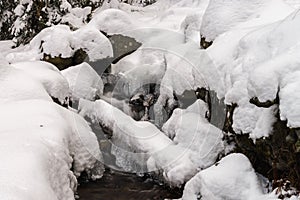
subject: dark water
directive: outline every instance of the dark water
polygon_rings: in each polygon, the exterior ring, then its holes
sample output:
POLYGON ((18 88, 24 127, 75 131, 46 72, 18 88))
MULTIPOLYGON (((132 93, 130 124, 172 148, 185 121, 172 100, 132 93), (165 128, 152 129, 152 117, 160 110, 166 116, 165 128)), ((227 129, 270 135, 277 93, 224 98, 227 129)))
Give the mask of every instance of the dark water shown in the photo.
POLYGON ((103 177, 97 181, 80 183, 78 190, 79 200, 155 200, 174 199, 181 198, 182 194, 179 189, 171 189, 165 186, 160 185, 148 178, 140 177, 133 174, 129 174, 117 172, 112 172, 110 171, 105 173, 103 177))

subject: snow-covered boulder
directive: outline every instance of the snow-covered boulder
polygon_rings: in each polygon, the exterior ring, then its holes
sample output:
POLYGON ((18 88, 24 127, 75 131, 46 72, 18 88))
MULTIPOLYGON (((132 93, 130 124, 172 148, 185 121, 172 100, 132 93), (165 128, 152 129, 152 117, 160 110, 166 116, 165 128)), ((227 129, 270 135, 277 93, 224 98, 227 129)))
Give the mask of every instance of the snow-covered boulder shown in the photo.
POLYGON ((26 62, 20 62, 12 64, 12 67, 22 70, 27 74, 35 79, 41 83, 44 87, 50 96, 56 98, 63 104, 66 100, 66 99, 69 95, 69 85, 67 81, 55 66, 47 62, 39 61, 30 61, 26 62))
POLYGON ((90 100, 95 100, 95 99, 100 97, 103 93, 103 83, 101 78, 97 73, 88 63, 84 62, 84 63, 74 66, 70 67, 69 68, 62 71, 62 75, 66 78, 69 84, 71 93, 72 99, 77 101, 81 98, 87 99, 90 100))
POLYGON ((93 19, 89 22, 88 26, 97 28, 98 30, 103 31, 108 34, 125 34, 126 36, 126 32, 136 28, 136 26, 134 23, 133 19, 131 19, 130 15, 125 12, 118 9, 107 9, 100 12, 93 16, 93 19))
POLYGON ((2 199, 50 199, 58 199, 65 200, 74 199, 74 193, 78 184, 76 179, 84 170, 92 178, 100 178, 104 170, 102 157, 96 137, 87 123, 83 118, 76 113, 66 109, 52 101, 50 95, 63 98, 68 92, 68 84, 61 74, 53 65, 39 61, 33 62, 16 63, 13 67, 4 63, 0 68, 0 119, 1 123, 0 130, 0 158, 1 162, 0 169, 0 195, 2 199))
POLYGON ((26 54, 22 51, 22 48, 20 52, 13 52, 8 55, 8 60, 13 63, 14 62, 23 61, 44 59, 48 60, 51 58, 60 58, 64 59, 71 58, 78 50, 82 50, 87 53, 89 60, 92 61, 109 57, 113 57, 113 51, 112 46, 109 40, 98 30, 92 26, 84 26, 79 29, 75 31, 71 31, 69 27, 65 25, 57 25, 44 29, 32 39, 28 45, 24 47, 26 54))
POLYGON ((281 19, 294 10, 282 0, 273 0, 269 1, 257 0, 250 1, 246 0, 237 1, 231 0, 225 1, 211 0, 204 14, 202 23, 200 31, 201 35, 208 41, 212 41, 216 38, 223 33, 228 31, 239 26, 244 26, 248 27, 261 25, 276 21, 281 19), (247 25, 242 23, 248 21, 247 25))
POLYGON ((65 200, 74 199, 74 194, 77 184, 76 178, 82 171, 86 170, 89 174, 95 178, 101 177, 104 169, 99 163, 102 159, 96 137, 84 119, 75 113, 71 112, 52 102, 41 100, 25 100, 21 101, 15 101, 8 103, 0 104, 1 111, 0 116, 1 123, 0 132, 0 157, 1 161, 0 170, 0 194, 2 199, 24 199, 28 200, 39 199, 58 199, 65 200), (73 171, 69 171, 72 167, 73 171))
POLYGON ((165 72, 166 67, 166 63, 164 55, 164 52, 158 50, 146 49, 142 48, 127 56, 122 59, 117 63, 112 66, 112 73, 120 77, 116 84, 113 92, 118 93, 124 94, 125 96, 130 97, 138 92, 143 92, 143 87, 148 86, 151 84, 159 84, 165 72))
POLYGON ((208 108, 206 104, 201 100, 197 100, 195 103, 186 109, 175 109, 170 119, 166 122, 162 128, 165 134, 173 140, 176 145, 189 149, 194 152, 198 155, 194 158, 196 160, 198 168, 206 168, 210 166, 215 162, 218 157, 224 150, 224 145, 222 140, 223 134, 221 130, 209 123, 205 117, 208 112, 208 108))
POLYGON ((185 186, 183 195, 182 200, 197 200, 199 195, 204 200, 210 200, 212 199, 217 200, 228 199, 243 200, 264 199, 268 199, 263 196, 263 191, 253 168, 250 162, 247 157, 242 154, 230 154, 217 163, 213 166, 200 172, 189 181, 185 186))
POLYGON ((0 67, 0 103, 7 102, 24 100, 33 99, 42 99, 48 101, 52 101, 49 95, 42 84, 38 80, 34 79, 29 75, 27 75, 24 71, 24 70, 17 69, 8 65, 4 65, 0 67))

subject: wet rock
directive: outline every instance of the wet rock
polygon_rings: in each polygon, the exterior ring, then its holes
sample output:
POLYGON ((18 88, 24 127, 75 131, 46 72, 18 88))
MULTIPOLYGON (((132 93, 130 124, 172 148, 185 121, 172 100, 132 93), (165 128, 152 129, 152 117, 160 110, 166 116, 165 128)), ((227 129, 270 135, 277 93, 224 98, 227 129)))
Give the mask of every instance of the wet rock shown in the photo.
POLYGON ((201 48, 206 49, 212 45, 213 41, 206 41, 205 37, 201 36, 200 44, 201 48))
POLYGON ((141 93, 138 93, 130 98, 129 105, 131 109, 132 115, 132 116, 135 120, 139 120, 146 121, 150 120, 150 115, 149 111, 151 106, 154 104, 155 98, 153 94, 147 94, 145 95, 141 93))
POLYGON ((279 97, 278 97, 272 101, 269 100, 265 102, 260 102, 258 98, 256 97, 252 97, 254 98, 251 98, 249 102, 257 106, 258 107, 268 108, 274 105, 279 103, 279 97))
POLYGON ((54 64, 59 70, 63 70, 71 66, 74 66, 79 64, 85 61, 85 60, 88 57, 86 53, 83 49, 78 49, 74 54, 72 57, 67 58, 63 58, 60 56, 56 57, 52 57, 52 56, 48 54, 44 54, 43 59, 41 60, 54 64))

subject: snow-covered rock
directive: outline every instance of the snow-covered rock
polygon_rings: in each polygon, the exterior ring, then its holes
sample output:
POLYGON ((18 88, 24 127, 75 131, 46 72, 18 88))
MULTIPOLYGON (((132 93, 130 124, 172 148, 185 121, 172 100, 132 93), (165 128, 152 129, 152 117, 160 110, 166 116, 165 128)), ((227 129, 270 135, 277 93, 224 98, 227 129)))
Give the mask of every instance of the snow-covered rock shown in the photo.
POLYGON ((206 104, 201 100, 197 100, 195 103, 186 109, 175 109, 171 117, 164 125, 162 129, 166 135, 172 139, 176 145, 192 150, 197 155, 195 158, 198 168, 206 168, 210 166, 215 162, 221 152, 222 153, 224 150, 224 145, 222 140, 223 134, 221 130, 209 123, 205 116, 208 112, 208 108, 206 104))
MULTIPOLYGON (((225 97, 225 103, 229 105, 236 103, 238 106, 235 111, 233 117, 233 128, 238 133, 250 133, 250 137, 255 140, 256 138, 266 137, 272 133, 272 128, 273 124, 276 120, 275 116, 277 111, 276 105, 270 108, 260 108, 249 103, 251 98, 256 97, 262 102, 273 101, 279 96, 279 107, 281 119, 291 121, 287 123, 291 127, 297 127, 298 119, 295 108, 298 108, 297 101, 299 92, 287 93, 283 96, 281 92, 285 86, 296 84, 295 78, 291 78, 283 84, 285 78, 290 72, 294 73, 298 71, 297 64, 297 44, 298 38, 296 38, 299 29, 295 28, 298 21, 297 12, 282 1, 241 1, 238 3, 231 1, 225 2, 211 1, 209 6, 203 18, 201 30, 201 35, 215 41, 206 51, 208 59, 201 60, 199 66, 206 66, 207 69, 216 69, 215 81, 208 81, 207 77, 211 78, 214 76, 203 76, 209 87, 217 92, 219 98, 225 97), (283 102, 288 102, 294 105, 292 110, 283 102), (214 12, 220 13, 220 19, 212 13, 214 12), (248 11, 244 12, 245 7, 248 11), (220 21, 221 25, 217 25, 220 21)), ((208 71, 204 68, 201 68, 201 73, 208 71)))
POLYGON ((42 99, 48 101, 52 101, 49 95, 42 84, 37 80, 33 79, 31 76, 26 74, 23 70, 17 69, 8 65, 4 65, 0 67, 0 103, 6 102, 17 101, 32 99, 42 99))
POLYGON ((96 137, 83 118, 73 112, 69 111, 54 103, 43 100, 25 100, 0 104, 1 110, 0 118, 1 122, 0 133, 0 157, 1 161, 0 172, 0 186, 1 199, 73 199, 77 184, 76 178, 84 170, 88 171, 93 178, 101 177, 104 169, 101 165, 96 166, 97 162, 102 160, 96 137), (73 167, 73 172, 69 170, 73 167))
POLYGON ((81 49, 85 51, 89 57, 89 60, 92 61, 109 57, 113 57, 113 51, 112 46, 109 40, 98 30, 92 26, 84 26, 79 29, 75 31, 71 31, 69 27, 65 25, 57 25, 44 29, 32 39, 30 43, 23 48, 21 47, 19 52, 13 52, 7 55, 8 59, 11 63, 21 61, 38 60, 43 58, 45 54, 52 57, 56 57, 67 58, 72 57, 77 50, 81 49), (26 53, 24 51, 25 49, 26 53))
POLYGON ((88 25, 92 27, 94 27, 101 31, 103 31, 108 34, 127 34, 123 32, 125 32, 129 30, 135 29, 136 27, 133 20, 127 13, 118 9, 107 9, 102 11, 95 15, 88 25))
POLYGON ((44 87, 50 96, 56 98, 62 103, 64 103, 66 99, 69 95, 69 85, 67 81, 55 66, 47 62, 39 61, 29 61, 27 62, 20 62, 12 64, 12 67, 23 70, 25 73, 31 76, 38 81, 43 84, 44 87))
POLYGON ((125 95, 129 97, 135 94, 143 88, 141 87, 151 84, 159 84, 165 72, 166 67, 166 63, 164 55, 164 52, 158 50, 146 49, 141 48, 129 55, 122 59, 117 63, 112 66, 112 73, 119 76, 120 78, 117 83, 115 87, 113 92, 120 93, 125 95))
POLYGON ((97 73, 88 63, 85 62, 76 66, 69 67, 69 68, 62 71, 62 75, 66 78, 70 86, 70 90, 71 94, 73 100, 77 100, 77 101, 81 98, 87 99, 90 100, 95 100, 96 97, 100 97, 103 93, 103 83, 100 76, 97 73))
POLYGON ((74 199, 74 192, 76 191, 77 183, 76 179, 84 170, 92 178, 100 178, 104 170, 102 157, 96 137, 87 123, 82 117, 77 114, 58 105, 51 100, 50 95, 61 94, 65 94, 68 85, 58 70, 51 65, 43 62, 26 62, 24 63, 18 63, 14 66, 4 65, 0 67, 0 119, 1 123, 0 130, 0 158, 1 162, 0 169, 0 195, 2 199, 50 199, 48 200, 57 199, 65 200, 74 199))
POLYGON ((185 186, 183 195, 182 200, 197 200, 199 195, 204 200, 208 200, 212 199, 217 200, 227 199, 244 200, 263 199, 267 199, 263 194, 262 189, 255 172, 250 162, 247 157, 242 154, 230 154, 217 163, 213 166, 200 172, 189 181, 185 186))
POLYGON ((281 0, 273 0, 269 1, 257 0, 250 1, 246 0, 236 1, 230 0, 221 2, 217 0, 211 0, 204 14, 200 32, 202 36, 206 38, 206 41, 213 41, 217 37, 223 33, 239 26, 250 27, 252 26, 265 25, 273 21, 273 22, 281 19, 294 10, 283 1, 281 0))

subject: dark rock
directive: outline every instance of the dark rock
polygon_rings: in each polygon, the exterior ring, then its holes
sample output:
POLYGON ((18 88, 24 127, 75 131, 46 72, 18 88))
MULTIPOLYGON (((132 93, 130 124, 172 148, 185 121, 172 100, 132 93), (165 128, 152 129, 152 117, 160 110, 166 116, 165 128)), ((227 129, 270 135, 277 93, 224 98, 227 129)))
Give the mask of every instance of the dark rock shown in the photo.
POLYGON ((249 102, 252 104, 256 105, 258 107, 268 108, 274 105, 279 103, 279 97, 278 97, 272 101, 269 100, 265 102, 260 102, 258 98, 256 97, 252 97, 254 98, 251 98, 249 102))
MULTIPOLYGON (((275 182, 281 179, 289 180, 293 186, 297 187, 298 191, 300 188, 300 155, 297 151, 297 142, 299 142, 299 138, 296 133, 300 129, 291 129, 287 127, 286 122, 280 120, 278 115, 278 119, 273 128, 273 134, 266 138, 257 139, 255 145, 251 139, 250 139, 248 134, 240 135, 235 135, 235 139, 237 148, 236 151, 245 154, 249 158, 253 166, 257 172, 267 177, 275 182), (289 137, 293 137, 293 140, 287 139, 289 137)), ((277 186, 273 186, 274 188, 277 186)))
POLYGON ((206 49, 212 45, 213 41, 206 41, 205 37, 201 36, 201 39, 200 44, 201 48, 206 49))
POLYGON ((77 49, 79 50, 76 50, 73 56, 68 58, 62 58, 61 56, 53 57, 52 56, 48 54, 44 54, 43 58, 42 60, 50 63, 56 66, 59 70, 63 70, 71 66, 74 66, 79 64, 85 61, 85 60, 88 57, 86 52, 82 49, 77 49))

